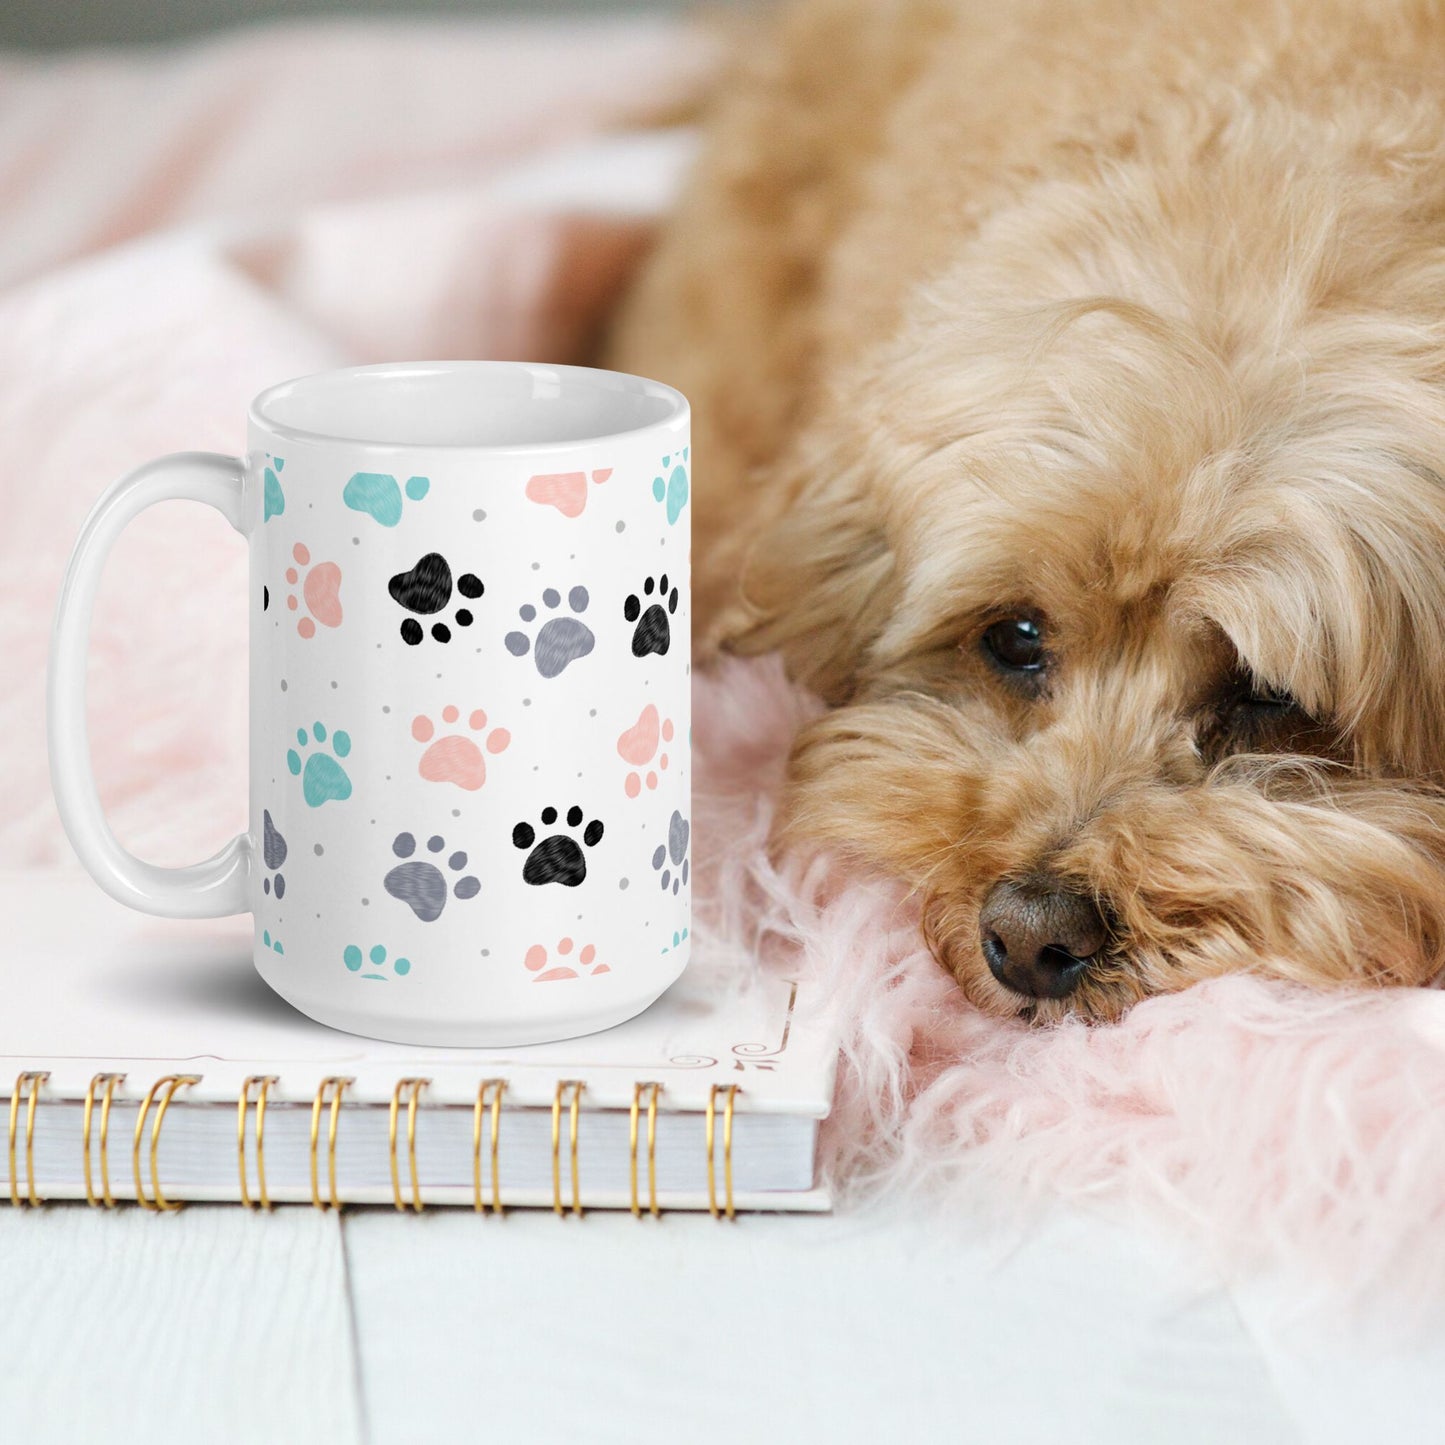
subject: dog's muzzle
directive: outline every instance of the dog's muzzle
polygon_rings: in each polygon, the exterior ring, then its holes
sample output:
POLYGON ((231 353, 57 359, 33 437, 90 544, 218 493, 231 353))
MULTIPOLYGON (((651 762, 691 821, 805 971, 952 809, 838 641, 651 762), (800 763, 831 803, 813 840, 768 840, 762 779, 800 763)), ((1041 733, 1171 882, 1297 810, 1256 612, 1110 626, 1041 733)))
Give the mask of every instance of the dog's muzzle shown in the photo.
POLYGON ((1060 999, 1071 993, 1081 981, 1093 957, 1106 945, 1109 928, 1095 900, 1068 888, 1047 874, 999 881, 989 892, 980 914, 981 949, 995 979, 1013 992, 1032 998, 1060 999))

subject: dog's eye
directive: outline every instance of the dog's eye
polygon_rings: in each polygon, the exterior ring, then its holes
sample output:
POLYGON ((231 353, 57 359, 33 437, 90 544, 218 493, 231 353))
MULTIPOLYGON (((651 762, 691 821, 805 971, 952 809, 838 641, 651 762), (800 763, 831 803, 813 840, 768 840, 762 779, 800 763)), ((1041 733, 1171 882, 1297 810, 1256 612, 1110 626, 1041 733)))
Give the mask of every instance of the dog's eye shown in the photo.
POLYGON ((1044 669, 1047 659, 1042 625, 1034 618, 1023 616, 998 621, 987 628, 982 639, 985 650, 999 666, 1012 672, 1037 673, 1044 669))
POLYGON ((1237 705, 1262 715, 1286 712, 1298 708, 1298 704, 1294 697, 1286 691, 1262 687, 1256 687, 1239 699, 1237 705))

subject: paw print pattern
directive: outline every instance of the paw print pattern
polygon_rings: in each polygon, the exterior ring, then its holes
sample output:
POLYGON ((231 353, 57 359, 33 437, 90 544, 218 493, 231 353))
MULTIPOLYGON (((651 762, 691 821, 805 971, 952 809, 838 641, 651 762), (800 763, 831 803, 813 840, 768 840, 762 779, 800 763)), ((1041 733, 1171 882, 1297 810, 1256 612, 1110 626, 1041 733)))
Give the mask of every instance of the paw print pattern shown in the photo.
MULTIPOLYGON (((439 864, 412 857, 416 850, 416 840, 410 832, 402 832, 393 839, 392 851, 399 858, 405 860, 392 868, 383 879, 383 886, 389 895, 407 904, 421 922, 433 922, 441 916, 449 897, 448 877, 439 864)), ((480 893, 480 881, 474 876, 468 874, 456 878, 450 887, 450 896, 467 901, 480 893)), ((460 873, 467 865, 467 853, 455 850, 445 860, 445 868, 452 873, 460 873)), ((439 856, 446 851, 446 842, 437 834, 426 841, 428 853, 439 856)))
MULTIPOLYGON (((446 608, 452 597, 453 581, 451 568, 441 553, 428 553, 420 558, 413 568, 392 577, 387 585, 390 596, 407 611, 424 616, 434 615, 446 608)), ((474 600, 484 594, 484 583, 469 571, 456 579, 456 591, 463 599, 474 600)), ((424 634, 422 624, 413 617, 408 617, 400 624, 400 636, 409 646, 416 646, 422 642, 424 634)), ((452 632, 446 622, 439 620, 431 625, 431 635, 437 642, 444 643, 451 641, 452 632)), ((474 620, 473 611, 462 605, 453 615, 454 625, 459 628, 469 627, 474 620)))
POLYGON ((286 887, 285 877, 278 871, 285 862, 288 850, 285 838, 275 827, 269 810, 263 810, 263 859, 268 875, 263 878, 263 893, 274 896, 277 900, 284 898, 286 887))
POLYGON ((631 644, 632 654, 639 659, 650 654, 664 655, 669 651, 671 640, 670 616, 677 611, 679 595, 676 587, 669 589, 669 578, 663 573, 658 579, 646 578, 643 587, 643 597, 630 593, 623 604, 625 621, 635 624, 631 644), (655 588, 656 601, 644 601, 654 597, 655 588))
POLYGON ((343 949, 343 961, 347 969, 364 980, 385 981, 389 975, 404 977, 410 973, 412 966, 411 961, 403 956, 388 961, 388 950, 380 944, 372 946, 365 954, 359 946, 352 944, 343 949))
MULTIPOLYGON (((434 721, 424 715, 417 715, 411 725, 412 736, 417 742, 428 744, 420 759, 418 771, 423 779, 434 782, 451 783, 467 791, 479 790, 486 782, 486 768, 482 748, 494 755, 503 752, 511 742, 510 732, 503 728, 495 728, 477 740, 460 732, 451 732, 436 738, 434 721)), ((471 712, 467 723, 472 732, 483 734, 488 719, 484 711, 478 709, 471 712)), ((458 725, 460 716, 459 708, 448 704, 442 711, 442 722, 447 725, 458 725)))
MULTIPOLYGON (((380 526, 393 529, 400 521, 404 510, 403 489, 392 475, 360 472, 352 475, 343 489, 343 502, 350 509, 372 517, 380 526)), ((421 476, 411 476, 404 485, 405 498, 418 503, 427 496, 430 488, 429 478, 421 476)))
MULTIPOLYGON (((553 617, 544 622, 536 632, 535 641, 524 632, 514 631, 505 634, 504 645, 513 656, 522 657, 531 652, 538 673, 544 678, 554 678, 574 661, 591 653, 595 643, 594 633, 579 619, 588 607, 590 599, 586 588, 579 585, 569 589, 567 600, 571 613, 579 615, 553 617)), ((558 609, 562 601, 557 589, 547 588, 542 595, 543 605, 550 610, 558 609)), ((531 624, 537 619, 537 609, 529 603, 518 609, 522 623, 531 624)))
POLYGON ((338 759, 345 759, 351 751, 351 739, 346 731, 336 730, 330 739, 330 751, 311 751, 304 759, 299 749, 308 749, 313 741, 319 745, 327 743, 328 735, 326 727, 317 721, 312 727, 310 734, 303 728, 297 730, 298 749, 287 750, 287 765, 293 776, 301 776, 303 796, 308 806, 317 808, 330 801, 343 801, 351 796, 353 784, 338 759))
MULTIPOLYGON (((539 504, 554 506, 564 517, 575 518, 585 510, 588 497, 587 473, 580 471, 566 473, 532 475, 526 484, 525 493, 528 499, 539 504)), ((591 471, 591 480, 594 485, 605 483, 612 474, 612 468, 591 471)))
MULTIPOLYGON (((668 753, 659 751, 660 742, 670 742, 675 734, 672 719, 662 719, 655 705, 649 703, 643 709, 636 723, 621 734, 617 742, 617 750, 622 759, 640 770, 656 760, 657 770, 648 769, 645 775, 645 786, 651 791, 658 785, 658 771, 665 771, 669 765, 668 753)), ((644 777, 640 771, 630 771, 624 781, 624 790, 629 799, 638 797, 644 785, 644 777)))
POLYGON ((687 854, 690 837, 690 824, 674 809, 669 824, 667 843, 658 846, 652 857, 652 868, 660 872, 660 885, 665 892, 669 889, 675 896, 679 891, 680 887, 688 882, 690 869, 687 854))
POLYGON ((597 976, 611 971, 609 965, 596 962, 596 947, 591 944, 584 945, 573 958, 574 942, 569 936, 560 940, 556 946, 556 954, 565 961, 549 964, 548 950, 541 944, 535 944, 528 948, 524 958, 524 965, 533 975, 533 982, 559 981, 578 978, 584 975, 597 976))
POLYGON ((269 521, 272 517, 284 514, 285 508, 285 499, 279 476, 285 465, 284 459, 277 457, 270 457, 270 465, 265 467, 263 477, 263 523, 269 521))
MULTIPOLYGON (((566 827, 572 832, 582 829, 582 844, 566 832, 556 832, 537 840, 536 830, 527 822, 519 822, 513 829, 512 840, 516 849, 530 850, 523 866, 523 882, 536 886, 553 883, 575 888, 586 879, 586 861, 583 849, 594 847, 604 836, 604 824, 596 818, 582 828, 584 815, 580 806, 573 805, 566 814, 566 827)), ((551 829, 558 821, 558 811, 548 805, 540 814, 541 826, 551 829)))
POLYGON ((664 504, 668 525, 675 525, 688 501, 689 489, 687 464, 690 448, 684 448, 679 457, 670 454, 662 458, 660 474, 654 478, 652 489, 654 497, 657 501, 664 504))
POLYGON ((302 573, 299 569, 307 569, 310 562, 309 550, 298 542, 293 549, 294 566, 287 569, 285 575, 286 582, 294 587, 301 582, 301 599, 294 593, 287 595, 287 608, 293 612, 299 611, 303 597, 307 614, 297 618, 297 632, 304 639, 315 637, 317 621, 327 628, 338 628, 342 621, 342 608, 339 595, 342 576, 339 566, 333 562, 318 563, 302 573))

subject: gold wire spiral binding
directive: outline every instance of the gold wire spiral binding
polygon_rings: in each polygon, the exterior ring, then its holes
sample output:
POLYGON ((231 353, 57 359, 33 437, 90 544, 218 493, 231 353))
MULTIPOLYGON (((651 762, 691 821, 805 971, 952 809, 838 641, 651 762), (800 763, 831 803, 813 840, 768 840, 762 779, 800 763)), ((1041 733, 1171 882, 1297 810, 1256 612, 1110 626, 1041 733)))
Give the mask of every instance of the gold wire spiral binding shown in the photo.
POLYGON ((35 1116, 39 1089, 51 1076, 48 1072, 23 1072, 18 1075, 11 1095, 9 1115, 8 1159, 11 1206, 19 1207, 24 1202, 33 1207, 45 1202, 36 1192, 33 1151, 35 1116), (26 1113, 26 1128, 25 1151, 27 1182, 26 1194, 23 1201, 19 1189, 17 1167, 17 1131, 21 1093, 27 1088, 29 1092, 26 1113))
POLYGON ((124 1074, 97 1073, 90 1082, 84 1102, 83 1121, 83 1144, 84 1182, 87 1201, 90 1206, 114 1208, 116 1203, 111 1191, 108 1160, 108 1126, 115 1088, 126 1079, 124 1074), (91 1160, 92 1117, 96 1090, 103 1083, 105 1087, 102 1095, 99 1140, 99 1156, 102 1192, 100 1199, 94 1194, 91 1160))
POLYGON ((318 1188, 318 1141, 321 1110, 330 1090, 330 1110, 328 1130, 328 1160, 329 1208, 338 1209, 342 1206, 337 1190, 336 1147, 340 1107, 345 1088, 355 1081, 349 1077, 326 1077, 319 1084, 313 1103, 310 1133, 310 1181, 313 1207, 324 1210, 328 1207, 328 1201, 323 1201, 318 1188))
POLYGON ((247 1180, 245 1140, 247 1112, 252 1088, 257 1086, 259 1090, 255 1103, 255 1144, 259 1207, 269 1211, 272 1207, 267 1190, 264 1151, 264 1125, 269 1088, 278 1082, 277 1076, 251 1076, 244 1081, 238 1097, 238 1117, 237 1121, 238 1161, 241 1202, 247 1208, 253 1207, 247 1180))
POLYGON ((650 1091, 647 1112, 647 1156, 649 1211, 654 1219, 660 1217, 657 1195, 656 1174, 656 1129, 658 1101, 662 1085, 653 1081, 635 1084, 631 1103, 629 1137, 630 1157, 631 1211, 634 1217, 640 1217, 642 1212, 639 1201, 638 1166, 639 1118, 643 1091, 650 1091))
POLYGON ((494 1214, 500 1215, 504 1213, 500 1193, 499 1166, 499 1138, 500 1108, 506 1085, 504 1079, 484 1080, 479 1087, 474 1110, 473 1153, 474 1208, 478 1212, 484 1212, 484 1206, 481 1183, 481 1144, 483 1113, 490 1091, 490 1164, 492 1207, 494 1214))
POLYGON ((729 1220, 735 1220, 732 1159, 732 1137, 734 1102, 741 1089, 736 1085, 715 1085, 710 1090, 706 1114, 707 1181, 710 1213, 716 1220, 723 1212, 729 1220), (716 1101, 719 1093, 726 1093, 727 1098, 724 1110, 723 1139, 724 1158, 725 1204, 721 1212, 717 1203, 715 1169, 715 1131, 716 1101))
POLYGON ((552 1163, 554 1212, 560 1217, 566 1213, 562 1200, 560 1150, 560 1124, 564 1091, 571 1090, 569 1122, 570 1160, 570 1175, 572 1195, 572 1214, 581 1217, 578 1157, 578 1132, 580 1096, 585 1086, 584 1082, 563 1080, 557 1085, 552 1108, 552 1163))
POLYGON ((407 1141, 413 1210, 418 1213, 423 1211, 423 1203, 419 1187, 416 1153, 416 1129, 417 1111, 420 1094, 432 1081, 422 1078, 403 1078, 398 1081, 394 1089, 390 1107, 388 1140, 389 1144, 390 1170, 395 1207, 402 1213, 407 1207, 400 1188, 397 1156, 397 1125, 401 1096, 404 1090, 411 1090, 407 1107, 407 1141))
POLYGON ((138 1115, 133 1142, 132 1160, 136 1199, 144 1208, 158 1212, 180 1210, 181 1204, 166 1199, 160 1184, 158 1166, 158 1150, 164 1118, 176 1092, 182 1087, 195 1085, 201 1081, 198 1075, 167 1075, 155 1081, 145 1096, 138 1115), (165 1089, 152 1124, 149 1154, 152 1196, 148 1198, 143 1187, 140 1154, 145 1122, 152 1103, 161 1089, 165 1089))

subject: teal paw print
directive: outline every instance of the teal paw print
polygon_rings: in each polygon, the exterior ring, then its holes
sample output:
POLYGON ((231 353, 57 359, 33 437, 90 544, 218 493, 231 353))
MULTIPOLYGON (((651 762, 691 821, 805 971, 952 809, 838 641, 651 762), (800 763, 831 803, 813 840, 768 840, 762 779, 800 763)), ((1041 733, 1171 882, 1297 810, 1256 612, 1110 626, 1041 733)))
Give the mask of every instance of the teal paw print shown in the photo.
POLYGON ((277 457, 272 459, 272 464, 264 469, 264 503, 263 522, 284 513, 285 509, 285 499, 278 475, 284 468, 284 459, 277 457))
POLYGON ((671 471, 664 481, 664 475, 655 476, 652 489, 656 501, 665 502, 667 520, 670 526, 676 523, 689 499, 689 486, 687 466, 690 448, 684 448, 677 460, 672 454, 663 457, 661 467, 664 474, 671 466, 671 471))
POLYGON ((676 950, 689 936, 689 931, 686 927, 679 932, 673 932, 671 947, 666 946, 660 951, 663 955, 676 950))
MULTIPOLYGON (((393 475, 358 472, 352 476, 343 489, 343 501, 348 508, 369 515, 381 526, 391 528, 399 524, 403 511, 402 489, 393 475)), ((405 483, 405 496, 417 503, 428 495, 430 484, 428 477, 412 476, 405 483)))
POLYGON ((263 931, 263 944, 277 954, 284 956, 284 949, 279 938, 273 939, 268 930, 263 931))
MULTIPOLYGON (((346 732, 338 729, 330 738, 331 752, 313 751, 303 761, 301 753, 295 749, 287 750, 287 764, 292 776, 301 776, 304 799, 309 806, 316 808, 329 801, 340 801, 351 797, 352 781, 337 759, 348 757, 352 742, 346 732)), ((328 730, 318 721, 313 726, 309 735, 304 728, 297 730, 298 747, 308 749, 313 738, 317 744, 326 743, 328 730)))
MULTIPOLYGON (((365 956, 360 947, 353 944, 346 947, 343 953, 343 961, 347 969, 364 979, 384 981, 388 976, 388 951, 380 944, 373 946, 365 956), (362 972, 364 964, 370 971, 362 972)), ((390 962, 390 973, 403 978, 410 972, 412 964, 406 957, 398 957, 390 962)))

